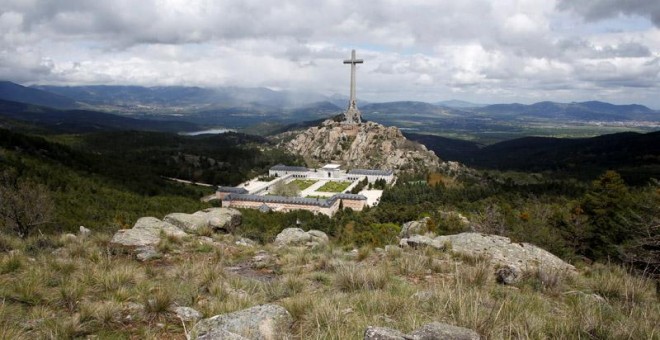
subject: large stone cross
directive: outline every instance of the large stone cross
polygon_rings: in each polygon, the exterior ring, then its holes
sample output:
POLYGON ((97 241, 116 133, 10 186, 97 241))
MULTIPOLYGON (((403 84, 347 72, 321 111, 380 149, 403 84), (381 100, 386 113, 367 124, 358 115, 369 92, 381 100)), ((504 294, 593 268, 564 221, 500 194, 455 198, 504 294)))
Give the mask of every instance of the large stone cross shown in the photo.
POLYGON ((356 71, 356 64, 360 64, 364 62, 362 59, 356 59, 356 54, 355 50, 352 50, 351 55, 351 59, 344 60, 344 64, 351 64, 350 94, 349 103, 348 108, 346 114, 346 119, 347 123, 360 123, 361 119, 360 114, 357 108, 356 101, 355 79, 356 71))

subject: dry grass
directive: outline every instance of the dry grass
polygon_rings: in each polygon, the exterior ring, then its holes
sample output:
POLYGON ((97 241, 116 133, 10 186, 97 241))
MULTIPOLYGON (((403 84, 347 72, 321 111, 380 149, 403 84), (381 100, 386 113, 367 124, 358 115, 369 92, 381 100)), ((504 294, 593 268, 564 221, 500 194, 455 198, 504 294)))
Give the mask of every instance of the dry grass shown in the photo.
POLYGON ((233 237, 212 236, 217 243, 200 250, 200 242, 194 238, 166 239, 161 245, 164 256, 154 262, 140 263, 127 254, 112 254, 106 246, 110 236, 101 234, 86 238, 33 239, 26 242, 3 236, 0 241, 5 250, 0 255, 0 338, 15 339, 38 338, 83 338, 94 335, 102 338, 185 339, 182 323, 171 312, 171 306, 188 306, 198 310, 208 317, 266 303, 279 303, 290 312, 294 320, 291 330, 294 339, 361 339, 366 326, 385 326, 408 332, 428 322, 439 321, 475 329, 485 338, 590 338, 613 338, 644 339, 657 338, 660 331, 660 307, 652 280, 630 275, 624 268, 608 265, 595 265, 584 269, 585 273, 573 278, 560 273, 544 270, 527 273, 522 282, 513 288, 496 284, 487 258, 425 248, 416 250, 391 247, 382 252, 366 247, 358 250, 357 256, 333 245, 313 249, 260 247, 254 248, 234 246, 233 237), (245 266, 260 249, 268 252, 273 260, 245 272, 229 271, 229 267, 245 266), (37 250, 36 245, 45 245, 44 251, 37 250))

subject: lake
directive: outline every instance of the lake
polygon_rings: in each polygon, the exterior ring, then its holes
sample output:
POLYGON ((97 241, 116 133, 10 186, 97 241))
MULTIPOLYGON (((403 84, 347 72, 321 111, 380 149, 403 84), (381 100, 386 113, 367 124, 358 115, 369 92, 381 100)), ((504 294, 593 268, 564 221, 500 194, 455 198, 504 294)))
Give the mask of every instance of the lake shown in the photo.
POLYGON ((231 129, 209 129, 207 130, 196 131, 190 132, 180 132, 179 135, 192 136, 202 135, 205 134, 222 134, 228 132, 235 132, 235 130, 231 129))

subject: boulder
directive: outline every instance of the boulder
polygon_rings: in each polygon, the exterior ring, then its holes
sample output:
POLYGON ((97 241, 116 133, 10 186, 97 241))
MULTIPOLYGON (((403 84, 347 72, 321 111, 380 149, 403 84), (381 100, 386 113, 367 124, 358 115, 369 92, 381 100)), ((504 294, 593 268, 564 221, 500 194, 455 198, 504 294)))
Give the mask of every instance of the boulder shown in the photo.
POLYGON ((405 340, 405 334, 397 330, 392 329, 383 327, 375 327, 369 326, 366 330, 364 336, 364 340, 405 340))
POLYGON ((144 249, 146 253, 160 242, 161 232, 168 236, 181 237, 188 235, 184 231, 169 223, 165 222, 153 217, 142 217, 136 222, 132 229, 124 229, 118 230, 110 241, 110 245, 132 249, 144 249))
POLYGON ((218 231, 222 231, 228 233, 232 233, 236 227, 240 225, 242 218, 240 211, 232 208, 210 208, 194 214, 204 213, 208 220, 208 224, 213 230, 218 231))
POLYGON ((139 247, 136 247, 134 251, 136 254, 136 258, 140 261, 148 261, 154 259, 160 258, 162 255, 156 250, 154 246, 143 246, 139 247))
POLYGON ((422 235, 428 232, 427 222, 431 219, 428 217, 426 217, 416 221, 411 221, 407 222, 402 225, 400 234, 399 235, 400 238, 407 238, 413 235, 422 235))
POLYGON ((195 232, 201 228, 209 227, 215 231, 221 231, 229 233, 233 232, 238 225, 240 225, 242 215, 238 210, 231 208, 209 208, 192 214, 178 213, 173 213, 165 216, 164 221, 168 222, 188 232, 195 232))
POLYGON ((407 335, 406 339, 417 340, 479 340, 480 338, 479 334, 472 330, 443 323, 437 322, 433 322, 418 329, 407 335))
POLYGON ((241 339, 270 340, 287 338, 289 329, 293 321, 291 316, 286 309, 280 306, 272 304, 262 305, 231 313, 219 315, 199 321, 191 331, 191 339, 207 340, 216 339, 241 339))
POLYGON ((324 232, 316 230, 311 230, 306 232, 300 228, 286 228, 276 236, 274 244, 278 246, 296 246, 300 245, 311 246, 315 246, 323 244, 327 244, 329 240, 327 235, 324 232))
POLYGON ((510 285, 518 283, 522 278, 522 271, 517 267, 513 265, 506 265, 497 269, 495 274, 497 282, 503 284, 510 285))
POLYGON ((469 232, 452 235, 432 237, 418 235, 414 235, 409 238, 400 240, 400 245, 418 246, 421 245, 430 246, 440 249, 444 249, 446 245, 450 245, 452 250, 457 253, 463 253, 472 256, 484 256, 490 259, 493 264, 501 266, 514 266, 523 271, 529 271, 538 269, 540 267, 550 270, 559 271, 575 271, 574 267, 547 251, 528 243, 520 243, 512 242, 508 237, 469 232))
POLYGON ((194 233, 202 228, 209 227, 208 218, 204 215, 180 213, 171 213, 164 217, 163 221, 167 222, 189 233, 194 233))

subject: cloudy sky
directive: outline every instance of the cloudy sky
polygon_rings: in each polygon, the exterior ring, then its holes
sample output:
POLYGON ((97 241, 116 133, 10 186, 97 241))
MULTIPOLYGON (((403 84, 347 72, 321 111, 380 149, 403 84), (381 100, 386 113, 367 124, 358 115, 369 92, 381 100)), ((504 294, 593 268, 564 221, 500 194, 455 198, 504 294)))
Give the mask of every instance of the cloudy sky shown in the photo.
POLYGON ((108 0, 0 0, 0 78, 24 84, 109 84, 219 86, 264 86, 270 88, 348 94, 349 67, 341 63, 354 48, 365 63, 358 67, 358 97, 371 101, 420 100, 431 102, 450 99, 459 99, 483 103, 602 100, 617 103, 642 103, 660 109, 660 1, 655 0, 316 0, 267 1, 263 0, 108 0))

